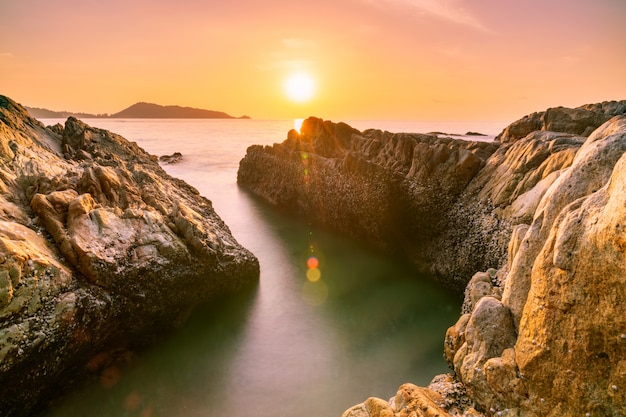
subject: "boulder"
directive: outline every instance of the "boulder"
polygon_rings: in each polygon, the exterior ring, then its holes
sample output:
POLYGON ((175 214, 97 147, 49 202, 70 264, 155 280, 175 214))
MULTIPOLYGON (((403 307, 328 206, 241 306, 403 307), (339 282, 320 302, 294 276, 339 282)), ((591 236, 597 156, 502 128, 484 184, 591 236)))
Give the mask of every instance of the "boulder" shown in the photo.
POLYGON ((180 162, 183 160, 183 156, 181 152, 176 152, 170 155, 163 155, 159 157, 159 161, 162 163, 167 164, 175 164, 180 162))
POLYGON ((473 408, 462 385, 455 381, 451 375, 442 375, 435 378, 427 388, 419 387, 413 384, 407 383, 401 386, 394 397, 387 401, 374 397, 370 397, 364 402, 354 406, 344 412, 342 417, 442 417, 447 416, 462 417, 478 417, 483 415, 473 408))
POLYGON ((156 159, 138 146, 113 133, 91 127, 72 117, 62 126, 47 128, 33 118, 18 104, 0 95, 0 387, 0 414, 7 416, 33 415, 67 385, 80 380, 87 373, 101 371, 118 352, 142 346, 185 320, 193 307, 226 293, 239 290, 258 280, 259 266, 255 257, 237 243, 208 200, 187 184, 168 175, 160 168, 156 159))
MULTIPOLYGON (((626 354, 626 303, 626 260, 619 242, 623 240, 623 226, 626 216, 623 202, 626 194, 626 117, 617 116, 594 131, 577 153, 573 162, 548 189, 535 212, 532 225, 520 227, 511 242, 509 262, 502 280, 503 292, 502 302, 495 301, 486 291, 469 316, 465 315, 448 331, 446 339, 446 358, 453 363, 456 376, 465 386, 478 408, 503 415, 541 416, 584 415, 624 415, 626 404, 621 388, 625 380, 623 360, 626 354), (487 315, 481 314, 485 301, 494 306, 487 315), (478 314, 489 318, 483 323, 474 319, 478 314)), ((469 290, 468 297, 477 292, 469 290)))
MULTIPOLYGON (((626 415, 626 333, 626 265, 624 239, 626 184, 626 117, 615 117, 591 135, 577 156, 577 160, 564 180, 551 191, 551 202, 563 201, 561 208, 551 222, 550 230, 545 236, 530 270, 530 282, 521 313, 518 338, 515 347, 517 364, 524 377, 529 397, 527 408, 538 415, 626 415), (589 183, 586 188, 578 185, 581 180, 589 183)), ((525 250, 536 250, 521 248, 516 258, 524 259, 525 250)), ((551 208, 546 198, 545 213, 551 208)))

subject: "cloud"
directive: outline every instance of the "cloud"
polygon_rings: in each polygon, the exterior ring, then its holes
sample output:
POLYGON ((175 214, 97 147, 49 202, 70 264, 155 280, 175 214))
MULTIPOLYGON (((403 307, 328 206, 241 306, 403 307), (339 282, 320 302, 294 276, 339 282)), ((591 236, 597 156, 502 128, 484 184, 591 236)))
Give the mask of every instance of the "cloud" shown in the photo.
POLYGON ((14 56, 14 54, 10 52, 0 52, 0 58, 13 58, 14 56))
POLYGON ((376 1, 366 0, 368 3, 380 6, 390 5, 405 8, 409 8, 422 15, 430 15, 449 22, 486 32, 492 31, 482 24, 471 12, 464 8, 462 0, 380 0, 376 1))

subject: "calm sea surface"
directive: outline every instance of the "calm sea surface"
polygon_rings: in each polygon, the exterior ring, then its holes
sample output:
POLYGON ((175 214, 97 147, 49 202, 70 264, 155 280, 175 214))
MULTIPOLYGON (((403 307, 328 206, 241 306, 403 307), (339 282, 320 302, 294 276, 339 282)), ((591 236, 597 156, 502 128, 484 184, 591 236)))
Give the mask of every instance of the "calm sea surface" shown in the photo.
MULTIPOLYGON (((249 145, 282 142, 293 125, 292 121, 226 120, 123 120, 86 119, 86 123, 120 134, 156 156, 182 152, 184 162, 164 167, 170 174, 187 181, 212 201, 217 212, 229 226, 237 240, 260 259, 261 275, 258 287, 210 306, 196 313, 186 325, 158 345, 138 355, 116 384, 94 382, 70 394, 47 413, 46 417, 106 416, 177 417, 339 417, 344 410, 370 396, 390 398, 403 382, 427 385, 435 374, 448 372, 442 356, 445 330, 458 319, 459 300, 405 266, 369 251, 356 243, 280 216, 239 189, 235 183, 238 164, 249 145), (319 260, 320 279, 313 283, 306 278, 307 259, 313 249, 319 260)), ((489 134, 488 141, 504 127, 498 123, 444 123, 360 121, 348 123, 361 130, 372 127, 391 131, 464 133, 472 130, 489 134)), ((53 124, 61 120, 43 119, 44 124, 53 124)))

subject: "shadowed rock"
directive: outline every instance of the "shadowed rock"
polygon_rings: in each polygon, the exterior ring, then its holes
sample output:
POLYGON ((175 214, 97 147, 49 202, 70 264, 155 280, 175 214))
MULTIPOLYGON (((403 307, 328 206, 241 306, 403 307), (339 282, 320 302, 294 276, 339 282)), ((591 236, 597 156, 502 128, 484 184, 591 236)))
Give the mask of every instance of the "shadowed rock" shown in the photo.
POLYGON ((471 142, 421 134, 394 134, 377 130, 358 131, 343 123, 334 123, 310 117, 303 123, 300 134, 293 129, 285 142, 271 146, 251 146, 240 164, 238 175, 238 184, 279 208, 316 223, 331 227, 389 253, 406 256, 422 268, 438 271, 431 247, 442 231, 443 214, 451 210, 456 199, 483 167, 488 157, 498 148, 496 144, 484 142, 471 142))
POLYGON ((502 267, 506 264, 508 244, 516 227, 530 223, 545 192, 572 163, 577 152, 590 133, 613 114, 626 111, 626 101, 583 106, 577 109, 555 108, 529 116, 509 126, 501 136, 508 139, 493 143, 468 141, 422 134, 394 134, 372 129, 361 132, 343 123, 334 123, 314 118, 305 119, 300 134, 293 129, 285 142, 271 146, 251 146, 240 164, 237 183, 280 209, 315 223, 323 224, 386 252, 409 259, 418 267, 435 275, 439 280, 461 292, 475 271, 502 267), (519 130, 514 139, 509 135, 519 130))
POLYGON ((171 155, 163 155, 159 157, 159 161, 162 163, 169 164, 175 164, 180 162, 183 160, 183 156, 180 152, 176 152, 171 155))

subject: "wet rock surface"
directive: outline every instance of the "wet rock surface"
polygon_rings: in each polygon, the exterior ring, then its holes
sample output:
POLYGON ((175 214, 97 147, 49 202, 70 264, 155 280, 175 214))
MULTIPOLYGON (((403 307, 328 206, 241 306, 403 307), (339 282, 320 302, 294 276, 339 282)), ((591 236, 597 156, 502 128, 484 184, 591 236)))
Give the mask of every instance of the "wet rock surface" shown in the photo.
POLYGON ((258 279, 258 260, 235 241, 228 228, 213 210, 210 202, 189 185, 166 174, 159 166, 157 160, 136 145, 108 131, 93 128, 70 116, 65 125, 47 128, 29 116, 21 106, 6 97, 0 96, 0 387, 0 414, 8 416, 31 415, 60 393, 63 387, 89 372, 99 372, 119 352, 152 342, 157 335, 184 321, 193 307, 225 293, 238 290, 258 279))

